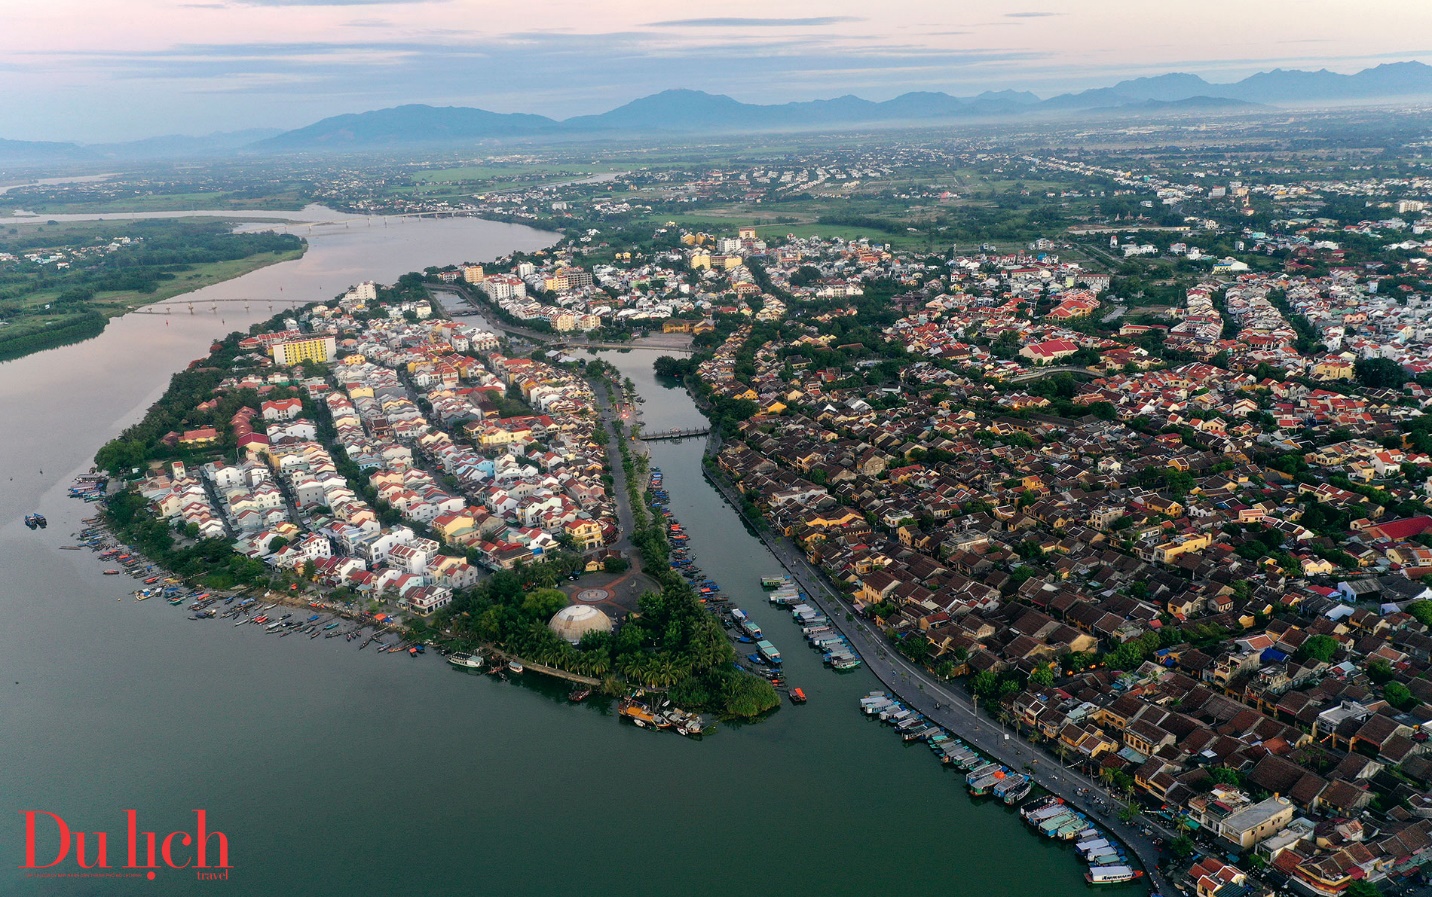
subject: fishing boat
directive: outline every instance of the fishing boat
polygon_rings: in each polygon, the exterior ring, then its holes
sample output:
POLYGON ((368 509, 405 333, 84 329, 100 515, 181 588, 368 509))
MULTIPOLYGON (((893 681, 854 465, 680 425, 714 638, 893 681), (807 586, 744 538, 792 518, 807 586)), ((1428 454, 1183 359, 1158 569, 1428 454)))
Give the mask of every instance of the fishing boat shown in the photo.
POLYGON ((1091 884, 1107 884, 1128 882, 1142 877, 1144 873, 1140 870, 1135 870, 1130 866, 1122 864, 1116 865, 1104 865, 1090 867, 1085 876, 1087 882, 1091 884))
POLYGON ((45 517, 37 512, 25 516, 24 521, 26 526, 31 529, 44 528, 48 525, 45 517))
POLYGON ((979 777, 968 783, 968 790, 972 796, 983 796, 989 793, 994 786, 1004 779, 1007 774, 1005 768, 1001 767, 993 771, 979 777))
POLYGON ((807 702, 807 697, 802 688, 797 687, 789 690, 788 694, 790 699, 793 704, 803 704, 807 702))
POLYGON ((103 571, 103 575, 109 576, 118 575, 122 572, 118 569, 107 569, 103 571))
POLYGON ((1031 802, 1020 809, 1021 815, 1028 821, 1033 822, 1035 818, 1053 812, 1056 807, 1062 806, 1063 800, 1057 796, 1049 795, 1031 802))
POLYGON ((705 727, 704 720, 699 715, 675 708, 665 709, 659 716, 675 731, 682 736, 692 737, 702 735, 705 727))
POLYGON ((621 717, 631 720, 634 724, 641 728, 664 728, 670 725, 668 721, 659 717, 645 704, 632 698, 625 698, 618 704, 618 712, 621 717))
POLYGON ((780 664, 782 661, 780 653, 771 642, 763 639, 757 642, 757 647, 761 656, 771 664, 780 664))
POLYGON ((996 786, 993 793, 1007 806, 1011 806, 1028 795, 1033 787, 1030 777, 1025 774, 1013 779, 1008 779, 996 786))

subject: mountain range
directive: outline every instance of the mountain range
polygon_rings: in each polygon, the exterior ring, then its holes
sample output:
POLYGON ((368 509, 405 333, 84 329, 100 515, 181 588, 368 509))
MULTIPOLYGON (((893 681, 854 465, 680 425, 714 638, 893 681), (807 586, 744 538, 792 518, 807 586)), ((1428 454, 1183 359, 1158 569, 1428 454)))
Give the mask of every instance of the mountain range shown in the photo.
POLYGON ((493 112, 475 108, 408 105, 330 117, 295 130, 230 132, 199 137, 165 137, 115 144, 80 145, 0 140, 0 163, 45 160, 94 161, 274 153, 386 150, 513 138, 573 139, 636 134, 685 134, 807 130, 852 126, 918 125, 944 121, 995 120, 1017 116, 1142 115, 1196 111, 1235 112, 1269 106, 1334 105, 1414 98, 1432 98, 1432 67, 1416 61, 1384 64, 1349 75, 1327 71, 1271 70, 1229 83, 1212 83, 1195 74, 1175 73, 1125 80, 1112 85, 1042 99, 1029 92, 1002 90, 962 98, 939 92, 913 92, 880 103, 849 95, 829 99, 768 105, 744 103, 730 97, 693 90, 666 90, 605 112, 558 120, 535 114, 493 112))

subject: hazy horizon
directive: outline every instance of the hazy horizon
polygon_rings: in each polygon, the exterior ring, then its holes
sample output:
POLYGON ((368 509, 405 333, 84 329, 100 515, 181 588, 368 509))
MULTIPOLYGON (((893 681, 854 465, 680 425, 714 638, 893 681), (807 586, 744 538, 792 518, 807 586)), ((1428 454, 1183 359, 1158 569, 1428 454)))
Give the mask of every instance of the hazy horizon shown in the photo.
POLYGON ((1111 84, 1123 78, 1182 71, 1222 83, 1274 68, 1328 69, 1346 74, 1393 60, 1432 62, 1432 53, 1416 35, 1432 34, 1432 3, 1384 0, 1355 7, 1331 0, 1275 0, 1254 5, 1210 0, 1195 12, 1108 0, 990 0, 974 12, 925 1, 898 3, 885 14, 849 0, 796 0, 774 8, 749 2, 727 4, 719 16, 674 11, 670 6, 621 0, 599 10, 562 0, 498 9, 456 0, 137 0, 120 6, 85 0, 55 0, 6 13, 9 36, 0 56, 0 138, 93 143, 168 135, 301 126, 331 115, 410 103, 474 106, 499 112, 531 112, 558 118, 608 109, 667 88, 699 89, 757 103, 830 98, 848 93, 879 101, 916 89, 966 95, 988 90, 1030 90, 1041 96, 1111 84))

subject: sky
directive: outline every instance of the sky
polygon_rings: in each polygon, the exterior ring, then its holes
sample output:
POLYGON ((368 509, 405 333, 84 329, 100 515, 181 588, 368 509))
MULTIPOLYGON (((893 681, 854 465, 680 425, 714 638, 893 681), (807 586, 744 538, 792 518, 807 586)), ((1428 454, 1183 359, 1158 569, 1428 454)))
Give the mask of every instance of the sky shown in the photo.
POLYGON ((854 94, 878 101, 915 89, 963 95, 1008 88, 1030 90, 1042 96, 1110 84, 1125 77, 1185 70, 1225 82, 1268 68, 1324 68, 1346 73, 1389 61, 1432 61, 1432 1, 1410 0, 1203 0, 1196 4, 1124 0, 740 0, 702 6, 632 0, 0 0, 0 139, 98 142, 257 128, 294 128, 330 115, 411 103, 474 106, 501 112, 533 112, 558 118, 601 111, 667 88, 693 88, 762 104, 854 94))

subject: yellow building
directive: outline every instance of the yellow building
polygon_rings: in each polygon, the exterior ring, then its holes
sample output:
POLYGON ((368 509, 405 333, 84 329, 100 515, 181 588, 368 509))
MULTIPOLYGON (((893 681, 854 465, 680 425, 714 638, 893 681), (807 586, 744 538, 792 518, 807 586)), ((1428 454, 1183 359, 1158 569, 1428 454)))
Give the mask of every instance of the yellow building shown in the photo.
POLYGON ((1324 380, 1353 379, 1355 372, 1354 364, 1350 361, 1337 357, 1330 357, 1319 361, 1313 366, 1313 379, 1324 380))
POLYGON ((564 528, 566 532, 580 550, 586 551, 601 547, 604 543, 601 524, 591 520, 578 519, 566 524, 564 528))
POLYGON ((1206 534, 1199 533, 1185 536, 1158 546, 1154 549, 1154 558, 1163 563, 1171 563, 1178 557, 1188 553, 1200 551, 1208 547, 1211 543, 1210 537, 1206 534))
POLYGON ((332 336, 316 336, 305 339, 293 340, 277 343, 271 348, 274 363, 283 366, 290 366, 306 361, 325 363, 334 358, 336 354, 336 338, 332 336))

